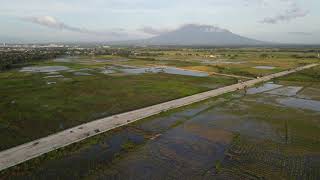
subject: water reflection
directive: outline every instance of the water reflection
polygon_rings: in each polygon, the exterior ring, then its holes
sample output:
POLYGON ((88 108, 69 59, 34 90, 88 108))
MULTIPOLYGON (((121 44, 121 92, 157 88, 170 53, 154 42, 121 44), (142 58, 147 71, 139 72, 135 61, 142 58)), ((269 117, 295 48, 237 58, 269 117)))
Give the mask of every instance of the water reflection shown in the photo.
POLYGON ((271 70, 276 68, 272 66, 256 66, 253 68, 258 69, 260 69, 271 70))
POLYGON ((275 95, 290 96, 294 96, 298 94, 298 92, 304 87, 292 86, 288 86, 284 87, 277 89, 267 92, 266 93, 275 95))
POLYGON ((272 90, 278 88, 282 87, 282 85, 280 85, 272 83, 266 83, 258 87, 253 87, 248 89, 246 93, 250 95, 251 94, 256 94, 261 93, 272 90))
POLYGON ((30 67, 24 67, 19 71, 22 72, 32 72, 49 73, 53 72, 64 71, 69 70, 69 68, 65 66, 32 66, 30 67))
POLYGON ((320 101, 311 100, 295 98, 293 97, 289 97, 287 98, 278 98, 277 101, 279 103, 286 106, 294 108, 304 109, 316 111, 320 112, 320 101))
POLYGON ((201 72, 189 70, 181 69, 173 67, 152 67, 148 68, 127 68, 121 69, 119 70, 125 73, 132 74, 153 73, 162 73, 173 74, 191 76, 204 77, 209 76, 209 74, 205 72, 201 72))

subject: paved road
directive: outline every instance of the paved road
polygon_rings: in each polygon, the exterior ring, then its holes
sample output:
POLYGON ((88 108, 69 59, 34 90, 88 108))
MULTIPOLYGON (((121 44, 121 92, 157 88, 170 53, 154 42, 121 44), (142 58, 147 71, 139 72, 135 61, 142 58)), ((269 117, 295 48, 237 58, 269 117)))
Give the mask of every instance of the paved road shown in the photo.
POLYGON ((258 83, 268 81, 274 78, 279 77, 305 69, 319 65, 317 64, 313 64, 270 75, 240 83, 228 86, 202 93, 167 102, 136 110, 108 117, 74 127, 46 137, 27 143, 20 145, 4 151, 0 152, 0 170, 3 170, 39 156, 49 152, 83 140, 87 138, 133 122, 159 113, 165 111, 184 106, 223 94, 252 86, 258 83))
POLYGON ((212 75, 217 75, 229 77, 237 78, 244 79, 248 79, 246 80, 251 79, 255 79, 255 78, 243 76, 235 75, 220 73, 213 72, 209 74, 212 75))

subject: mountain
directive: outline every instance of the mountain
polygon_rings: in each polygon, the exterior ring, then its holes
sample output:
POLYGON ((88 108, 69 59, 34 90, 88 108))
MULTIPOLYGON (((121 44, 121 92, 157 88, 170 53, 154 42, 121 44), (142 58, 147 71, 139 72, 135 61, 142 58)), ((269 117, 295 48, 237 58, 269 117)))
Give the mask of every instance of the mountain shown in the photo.
POLYGON ((230 46, 253 45, 262 45, 268 43, 264 42, 244 37, 233 33, 228 30, 213 26, 205 25, 201 25, 189 24, 181 27, 175 30, 161 34, 157 36, 148 39, 131 41, 121 42, 125 44, 138 45, 176 45, 189 46, 194 45, 215 46, 225 46, 232 45, 230 46))

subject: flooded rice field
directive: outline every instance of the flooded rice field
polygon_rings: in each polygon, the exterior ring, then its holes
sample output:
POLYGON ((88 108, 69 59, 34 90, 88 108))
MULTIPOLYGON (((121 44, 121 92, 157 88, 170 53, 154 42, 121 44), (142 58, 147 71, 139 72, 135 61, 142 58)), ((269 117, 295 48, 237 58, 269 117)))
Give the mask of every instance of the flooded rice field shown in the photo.
POLYGON ((14 179, 65 179, 214 179, 320 179, 320 128, 319 124, 320 118, 320 101, 311 98, 303 99, 298 96, 307 96, 301 88, 312 88, 285 84, 267 83, 259 87, 249 88, 248 90, 226 95, 187 107, 161 114, 87 140, 77 145, 52 153, 42 160, 24 165, 26 169, 22 171, 22 167, 2 175, 14 179))
POLYGON ((204 59, 205 60, 201 59, 194 59, 197 60, 204 64, 210 64, 214 65, 223 64, 243 64, 246 62, 244 61, 239 60, 235 61, 230 61, 226 59, 213 60, 209 59, 211 60, 206 59, 208 60, 204 59))
POLYGON ((209 76, 209 74, 205 72, 200 72, 196 71, 188 70, 172 67, 154 67, 140 68, 131 67, 127 68, 119 69, 121 71, 128 74, 134 74, 151 73, 162 73, 173 74, 190 76, 203 77, 209 76))
POLYGON ((311 100, 305 99, 296 98, 292 97, 287 97, 289 98, 281 98, 277 99, 278 102, 283 105, 294 108, 304 109, 316 111, 320 112, 320 101, 311 100))
POLYGON ((80 57, 76 56, 64 56, 66 57, 61 57, 53 59, 54 62, 63 62, 67 63, 75 61, 80 57))
POLYGON ((293 96, 297 95, 298 92, 303 89, 303 87, 293 86, 286 86, 288 87, 279 88, 268 92, 266 93, 277 95, 289 96, 293 96))
POLYGON ((266 83, 262 85, 257 87, 250 88, 247 90, 247 94, 256 94, 272 90, 278 88, 282 87, 282 85, 271 83, 266 83))
POLYGON ((125 75, 134 75, 146 73, 162 73, 178 75, 190 76, 199 77, 205 77, 209 76, 209 73, 203 72, 184 69, 173 67, 139 67, 124 65, 118 65, 116 66, 110 65, 105 67, 92 69, 87 68, 79 69, 72 69, 68 67, 64 66, 35 66, 25 67, 20 70, 20 72, 42 73, 46 73, 49 75, 55 74, 59 74, 60 71, 71 72, 76 76, 89 76, 94 74, 88 73, 94 71, 98 73, 107 74, 105 75, 120 74, 118 73, 125 75))
POLYGON ((20 72, 32 72, 45 73, 49 73, 63 71, 65 71, 71 69, 65 66, 32 66, 30 67, 25 67, 20 70, 20 72))
POLYGON ((298 97, 305 99, 309 99, 320 100, 320 87, 308 87, 303 89, 302 89, 300 94, 298 94, 298 97))
POLYGON ((79 63, 80 62, 84 63, 87 62, 94 62, 98 63, 113 62, 113 61, 120 62, 124 62, 129 60, 129 59, 121 57, 122 58, 115 57, 108 59, 103 59, 95 57, 90 57, 72 56, 63 56, 65 57, 61 57, 53 59, 53 62, 72 63, 71 62, 79 63))
POLYGON ((116 71, 114 70, 108 69, 104 69, 100 72, 103 74, 109 74, 116 73, 116 71))
POLYGON ((61 75, 52 75, 48 76, 42 77, 46 79, 51 78, 63 78, 65 76, 61 75))
POLYGON ((276 68, 272 66, 256 66, 253 68, 258 69, 260 69, 271 70, 276 68))
POLYGON ((73 74, 76 76, 91 76, 92 74, 84 72, 74 72, 73 74))

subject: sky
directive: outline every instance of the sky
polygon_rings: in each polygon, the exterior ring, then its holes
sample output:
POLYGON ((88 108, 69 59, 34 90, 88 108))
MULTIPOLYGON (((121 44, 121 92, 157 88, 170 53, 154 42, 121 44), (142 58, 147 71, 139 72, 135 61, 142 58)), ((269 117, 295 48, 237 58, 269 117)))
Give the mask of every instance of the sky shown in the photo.
POLYGON ((89 0, 0 0, 0 42, 27 42, 31 43, 44 42, 100 42, 133 39, 147 38, 161 34, 178 28, 185 24, 200 24, 211 25, 227 29, 232 32, 247 37, 270 42, 307 44, 320 44, 320 0, 89 0))

